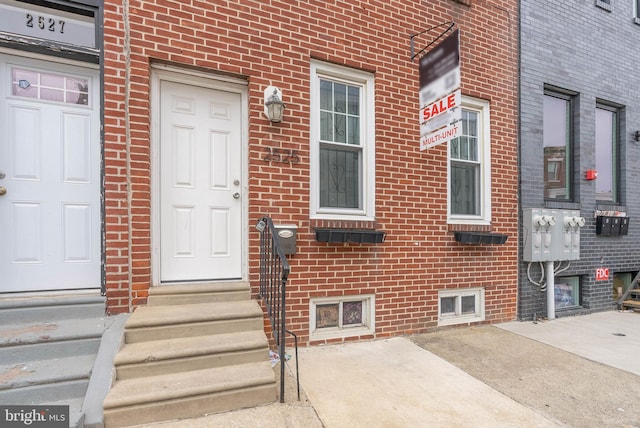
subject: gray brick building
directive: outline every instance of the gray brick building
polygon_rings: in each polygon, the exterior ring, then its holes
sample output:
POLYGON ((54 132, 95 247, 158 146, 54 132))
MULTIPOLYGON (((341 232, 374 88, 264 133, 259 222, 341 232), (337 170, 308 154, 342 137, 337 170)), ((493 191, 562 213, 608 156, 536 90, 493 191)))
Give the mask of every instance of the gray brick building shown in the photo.
POLYGON ((543 275, 554 259, 555 316, 614 309, 621 288, 628 287, 640 268, 640 87, 640 20, 639 1, 599 0, 522 0, 521 4, 520 147, 521 211, 518 318, 524 320, 549 315, 546 293, 547 279, 543 275), (579 244, 579 258, 569 261, 562 256, 549 260, 529 254, 545 247, 545 229, 532 222, 538 213, 554 215, 560 238, 554 235, 553 251, 579 244), (563 213, 576 213, 585 220, 583 227, 563 223, 563 213), (575 233, 563 240, 563 232, 575 233), (532 216, 530 209, 539 209, 532 216))

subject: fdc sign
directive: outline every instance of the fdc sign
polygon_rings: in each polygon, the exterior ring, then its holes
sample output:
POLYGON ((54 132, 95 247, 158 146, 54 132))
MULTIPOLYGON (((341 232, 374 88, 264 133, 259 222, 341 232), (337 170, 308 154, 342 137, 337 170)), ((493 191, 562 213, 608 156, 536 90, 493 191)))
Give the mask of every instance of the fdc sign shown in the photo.
POLYGON ((609 269, 607 268, 600 268, 596 269, 596 281, 603 280, 608 280, 609 278, 609 269))

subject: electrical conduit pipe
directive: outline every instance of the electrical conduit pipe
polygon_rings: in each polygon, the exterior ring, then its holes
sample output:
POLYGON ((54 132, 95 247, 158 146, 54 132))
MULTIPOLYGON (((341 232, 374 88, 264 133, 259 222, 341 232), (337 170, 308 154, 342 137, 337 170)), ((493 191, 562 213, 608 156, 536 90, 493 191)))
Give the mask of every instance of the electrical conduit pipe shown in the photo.
POLYGON ((554 266, 554 261, 546 261, 545 264, 546 288, 547 292, 547 319, 551 320, 555 319, 555 289, 554 266))

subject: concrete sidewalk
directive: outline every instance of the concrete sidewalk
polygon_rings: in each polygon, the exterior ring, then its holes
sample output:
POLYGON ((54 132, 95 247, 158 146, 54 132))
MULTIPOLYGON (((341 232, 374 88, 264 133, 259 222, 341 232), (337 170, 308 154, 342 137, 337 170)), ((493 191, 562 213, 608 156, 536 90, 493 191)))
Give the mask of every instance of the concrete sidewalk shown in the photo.
POLYGON ((551 321, 537 322, 512 322, 494 326, 580 356, 584 358, 626 371, 640 376, 640 314, 630 311, 606 311, 583 316, 559 318, 551 321))
POLYGON ((416 345, 406 338, 395 338, 386 340, 325 347, 307 348, 300 352, 301 380, 304 389, 325 427, 542 427, 559 426, 556 422, 543 417, 493 389, 442 359, 416 345))
MULTIPOLYGON (((285 404, 276 403, 257 408, 153 425, 164 428, 245 427, 264 427, 281 426, 310 428, 375 427, 464 427, 640 426, 640 409, 634 398, 640 393, 640 318, 640 314, 611 311, 544 322, 512 322, 494 326, 464 327, 407 337, 299 349, 299 359, 303 401, 297 402, 295 395, 295 380, 289 376, 285 404)), ((289 361, 288 369, 295 367, 294 361, 289 361)))

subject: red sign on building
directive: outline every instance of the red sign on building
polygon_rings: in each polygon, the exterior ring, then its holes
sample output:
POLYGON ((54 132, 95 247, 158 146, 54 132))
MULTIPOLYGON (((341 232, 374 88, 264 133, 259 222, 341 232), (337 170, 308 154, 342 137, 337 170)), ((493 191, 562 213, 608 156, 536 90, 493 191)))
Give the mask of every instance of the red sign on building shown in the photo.
POLYGON ((607 268, 597 268, 596 271, 595 275, 596 277, 596 281, 604 280, 608 280, 609 278, 609 269, 607 268))

